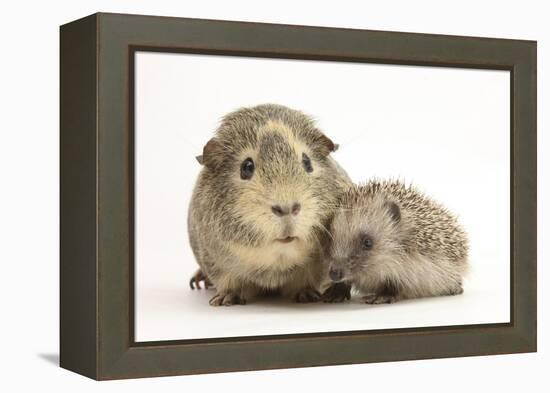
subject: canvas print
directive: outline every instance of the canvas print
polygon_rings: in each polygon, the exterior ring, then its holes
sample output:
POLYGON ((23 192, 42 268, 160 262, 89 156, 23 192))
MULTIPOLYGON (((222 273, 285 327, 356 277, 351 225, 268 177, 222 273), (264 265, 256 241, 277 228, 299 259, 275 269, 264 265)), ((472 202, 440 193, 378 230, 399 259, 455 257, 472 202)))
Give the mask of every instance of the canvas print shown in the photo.
POLYGON ((166 53, 137 51, 135 62, 135 160, 134 164, 135 200, 135 337, 138 342, 461 325, 510 322, 510 72, 504 71, 166 53))

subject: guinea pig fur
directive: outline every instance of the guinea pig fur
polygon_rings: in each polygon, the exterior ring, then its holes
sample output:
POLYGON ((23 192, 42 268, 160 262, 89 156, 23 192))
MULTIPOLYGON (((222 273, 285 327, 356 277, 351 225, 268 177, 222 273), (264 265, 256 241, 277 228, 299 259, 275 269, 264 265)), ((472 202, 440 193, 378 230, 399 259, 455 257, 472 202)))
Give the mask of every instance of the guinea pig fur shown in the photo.
POLYGON ((326 274, 326 267, 321 261, 323 249, 328 242, 328 228, 334 206, 340 195, 351 183, 347 175, 329 155, 338 147, 315 126, 314 121, 302 112, 278 105, 266 104, 237 110, 224 116, 214 136, 205 146, 202 155, 196 158, 203 166, 194 189, 188 215, 188 227, 190 243, 200 268, 191 279, 190 286, 200 288, 200 281, 204 281, 205 286, 215 285, 216 295, 209 301, 212 306, 242 304, 259 294, 276 292, 300 302, 318 301, 321 281, 326 274))

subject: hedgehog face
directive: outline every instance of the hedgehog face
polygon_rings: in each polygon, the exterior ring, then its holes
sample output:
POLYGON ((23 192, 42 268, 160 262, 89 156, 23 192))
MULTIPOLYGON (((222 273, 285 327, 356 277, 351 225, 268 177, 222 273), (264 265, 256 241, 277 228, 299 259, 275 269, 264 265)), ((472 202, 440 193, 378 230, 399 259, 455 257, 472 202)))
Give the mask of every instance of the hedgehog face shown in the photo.
POLYGON ((212 209, 216 211, 217 222, 222 224, 225 239, 243 246, 255 247, 262 246, 277 247, 283 252, 292 253, 292 248, 311 242, 327 218, 334 196, 326 190, 333 188, 334 176, 330 175, 332 169, 327 160, 328 154, 335 149, 335 145, 311 124, 310 120, 296 111, 293 122, 269 118, 266 122, 256 118, 247 118, 246 112, 236 119, 225 119, 216 136, 205 146, 202 160, 212 185, 221 196, 212 199, 212 209))
POLYGON ((333 240, 330 252, 330 265, 329 272, 331 280, 335 282, 347 280, 352 280, 355 275, 367 272, 377 265, 394 256, 396 252, 402 248, 401 211, 398 204, 382 196, 375 196, 362 199, 353 199, 354 201, 361 200, 360 204, 354 203, 341 206, 336 213, 331 226, 331 233, 333 240))

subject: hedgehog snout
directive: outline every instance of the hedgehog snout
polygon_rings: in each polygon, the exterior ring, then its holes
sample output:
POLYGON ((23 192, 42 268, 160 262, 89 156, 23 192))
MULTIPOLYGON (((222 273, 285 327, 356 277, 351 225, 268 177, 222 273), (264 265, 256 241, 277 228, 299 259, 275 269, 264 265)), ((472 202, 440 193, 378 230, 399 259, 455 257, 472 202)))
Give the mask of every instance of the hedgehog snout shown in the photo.
POLYGON ((349 270, 344 259, 333 259, 330 264, 329 269, 329 276, 332 282, 340 282, 344 280, 349 275, 349 270))
POLYGON ((334 282, 341 282, 344 276, 344 270, 341 268, 335 267, 331 267, 329 271, 329 275, 330 279, 334 282))

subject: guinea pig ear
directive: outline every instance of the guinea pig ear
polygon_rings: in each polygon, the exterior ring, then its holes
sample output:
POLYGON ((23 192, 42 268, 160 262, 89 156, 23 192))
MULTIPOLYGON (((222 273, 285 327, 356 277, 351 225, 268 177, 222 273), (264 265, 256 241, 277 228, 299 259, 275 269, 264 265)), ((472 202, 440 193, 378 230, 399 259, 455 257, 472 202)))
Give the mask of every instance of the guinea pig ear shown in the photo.
POLYGON ((214 138, 211 138, 203 148, 203 154, 195 157, 199 163, 199 164, 204 165, 211 168, 215 166, 217 162, 221 159, 221 154, 223 149, 220 142, 214 138))
POLYGON ((339 147, 339 145, 334 143, 333 142, 332 140, 322 133, 320 133, 320 138, 319 136, 318 142, 323 150, 323 154, 326 155, 330 154, 332 152, 336 152, 339 147))
POLYGON ((386 201, 386 207, 393 221, 397 223, 401 221, 401 210, 397 203, 396 203, 392 201, 388 201, 387 203, 386 201))

